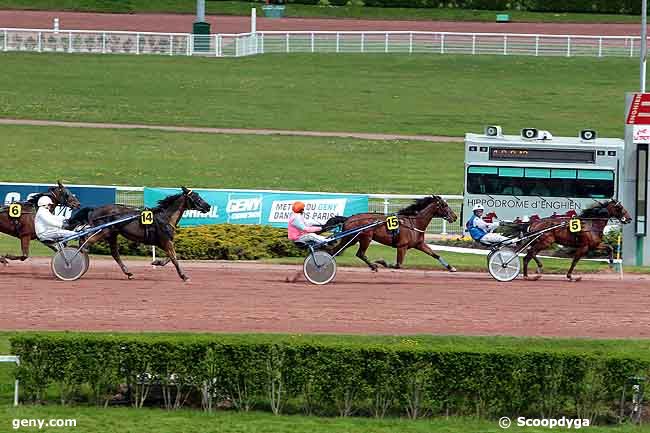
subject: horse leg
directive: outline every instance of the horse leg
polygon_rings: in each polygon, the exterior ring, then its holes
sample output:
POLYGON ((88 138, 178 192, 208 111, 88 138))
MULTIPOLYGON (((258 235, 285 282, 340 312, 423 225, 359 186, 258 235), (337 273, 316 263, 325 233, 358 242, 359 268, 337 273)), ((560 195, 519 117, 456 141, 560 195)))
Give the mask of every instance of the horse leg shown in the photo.
POLYGON ((392 265, 388 263, 383 259, 376 260, 374 263, 379 264, 387 268, 397 269, 401 269, 404 258, 405 257, 407 248, 405 247, 397 247, 396 264, 392 265))
POLYGON ((575 254, 571 265, 568 271, 566 276, 569 281, 572 281, 577 282, 581 280, 581 277, 572 278, 572 273, 580 258, 586 254, 589 248, 589 244, 581 247, 577 249, 575 254))
POLYGON ((371 242, 372 238, 368 236, 365 236, 359 239, 359 248, 356 254, 356 256, 367 264, 371 270, 377 272, 377 265, 369 261, 368 257, 365 254, 371 242))
POLYGON ((156 266, 163 267, 167 265, 171 260, 169 257, 167 257, 163 259, 157 259, 151 263, 152 266, 156 266))
POLYGON ((7 254, 0 258, 0 262, 6 265, 8 264, 7 260, 16 260, 25 261, 29 256, 29 250, 30 240, 31 240, 30 236, 24 236, 20 238, 21 244, 21 249, 22 255, 18 256, 7 254))
POLYGON ((109 244, 112 256, 116 262, 120 267, 122 271, 127 277, 130 280, 134 278, 132 272, 131 274, 126 266, 122 261, 119 253, 119 249, 117 237, 117 233, 111 233, 111 235, 106 239, 109 244))
POLYGON ((538 249, 530 248, 527 253, 523 260, 524 274, 524 279, 534 281, 539 280, 542 276, 542 266, 541 262, 537 257, 538 249), (533 260, 537 263, 536 275, 532 278, 528 276, 528 265, 531 260, 533 260))
POLYGON ((449 272, 457 272, 456 268, 451 265, 445 261, 442 257, 437 254, 425 243, 421 241, 415 248, 423 252, 439 261, 449 272))
POLYGON ((184 273, 178 261, 175 250, 173 242, 170 240, 166 240, 162 246, 168 257, 174 265, 180 278, 185 282, 189 282, 190 278, 184 273))

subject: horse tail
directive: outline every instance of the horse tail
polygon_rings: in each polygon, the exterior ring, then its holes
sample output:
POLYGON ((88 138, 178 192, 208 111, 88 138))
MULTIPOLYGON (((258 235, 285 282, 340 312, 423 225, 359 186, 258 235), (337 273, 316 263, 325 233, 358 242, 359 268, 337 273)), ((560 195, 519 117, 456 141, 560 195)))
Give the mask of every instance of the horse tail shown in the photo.
POLYGON ((83 225, 89 224, 90 214, 95 208, 91 207, 84 207, 74 212, 72 216, 67 221, 67 228, 72 229, 78 226, 83 225))
POLYGON ((332 231, 337 229, 342 230, 343 226, 349 217, 339 216, 335 216, 329 219, 328 219, 326 223, 322 225, 319 233, 325 232, 332 231))

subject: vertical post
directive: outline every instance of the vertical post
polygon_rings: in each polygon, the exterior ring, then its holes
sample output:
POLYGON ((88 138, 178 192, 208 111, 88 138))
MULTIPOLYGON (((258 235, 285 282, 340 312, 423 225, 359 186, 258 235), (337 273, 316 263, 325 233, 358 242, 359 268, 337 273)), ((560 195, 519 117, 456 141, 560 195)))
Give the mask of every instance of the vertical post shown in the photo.
POLYGON ((412 54, 413 50, 413 35, 412 31, 409 35, 409 54, 412 54))
POLYGON ((290 51, 290 43, 289 41, 290 37, 288 31, 286 34, 286 53, 289 53, 290 51))
POLYGON ((312 31, 311 36, 311 52, 314 53, 314 34, 312 31))
POLYGON ((256 8, 251 8, 251 34, 254 35, 256 34, 256 8))
POLYGON ((442 235, 446 235, 447 233, 447 221, 443 219, 442 222, 442 229, 441 233, 442 235))
POLYGON ((237 37, 235 37, 235 57, 238 57, 239 55, 239 38, 237 37))
POLYGON ((385 35, 385 47, 384 52, 387 53, 388 53, 388 45, 389 39, 388 32, 386 32, 385 35))
POLYGON ((504 35, 503 46, 503 55, 507 55, 507 35, 504 35))
POLYGON ((136 54, 140 54, 139 44, 140 38, 140 34, 138 33, 136 33, 136 54))
POLYGON ((102 53, 105 54, 106 52, 106 34, 104 33, 102 33, 102 53))
POLYGON ((186 41, 186 55, 189 56, 191 55, 191 50, 192 36, 193 35, 189 34, 186 41))
POLYGON ((539 54, 539 44, 540 38, 538 34, 535 39, 536 39, 535 46, 535 56, 538 56, 539 54))
POLYGON ((263 54, 265 53, 265 36, 263 32, 260 37, 260 53, 263 54))
MULTIPOLYGON (((156 247, 154 246, 152 246, 152 262, 155 262, 156 260, 156 247)), ((153 265, 152 265, 153 268, 157 267, 153 265)))
MULTIPOLYGON (((15 380, 14 395, 14 406, 18 406, 19 402, 19 380, 17 379, 15 380)), ((20 359, 18 358, 16 358, 16 362, 17 366, 20 366, 20 359)))
POLYGON ((170 34, 169 39, 169 44, 170 48, 169 51, 169 55, 172 56, 173 54, 173 35, 170 34))
POLYGON ((72 41, 72 32, 69 32, 68 35, 69 36, 68 51, 69 53, 73 52, 72 41))
POLYGON ((475 55, 476 53, 476 34, 473 34, 472 37, 472 55, 475 55))
POLYGON ((567 57, 570 57, 571 55, 571 37, 569 36, 567 36, 567 57))
POLYGON ((197 11, 196 22, 205 22, 205 0, 197 0, 196 7, 197 11))
POLYGON ((336 34, 336 53, 339 53, 340 39, 340 34, 338 31, 336 34))
POLYGON ((388 198, 384 198, 384 203, 383 201, 384 209, 384 213, 386 216, 389 212, 389 200, 388 198))
POLYGON ((444 49, 445 35, 443 34, 441 34, 440 47, 440 53, 443 54, 444 54, 444 49))
POLYGON ((645 92, 646 84, 646 68, 647 46, 647 0, 642 0, 642 22, 640 48, 640 90, 643 94, 645 92))
POLYGON ((360 46, 362 54, 364 52, 365 38, 365 33, 362 33, 361 36, 361 46, 360 46))
POLYGON ((599 44, 598 53, 598 57, 602 57, 602 37, 599 37, 599 44))
POLYGON ((634 39, 630 38, 630 57, 633 57, 634 41, 634 39))
POLYGON ((8 49, 8 42, 7 40, 8 36, 8 32, 5 28, 4 32, 3 45, 4 43, 3 50, 3 51, 7 51, 8 49))
POLYGON ((214 37, 215 55, 215 57, 219 57, 219 45, 218 34, 215 34, 214 37))

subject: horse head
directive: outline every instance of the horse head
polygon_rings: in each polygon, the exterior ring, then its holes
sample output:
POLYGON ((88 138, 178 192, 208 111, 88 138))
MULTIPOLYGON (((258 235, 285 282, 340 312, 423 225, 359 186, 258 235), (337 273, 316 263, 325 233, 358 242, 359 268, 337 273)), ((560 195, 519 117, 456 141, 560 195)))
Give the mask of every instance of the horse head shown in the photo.
POLYGON ((62 181, 57 181, 57 186, 48 188, 49 194, 53 200, 57 205, 63 205, 74 209, 78 209, 80 207, 80 203, 76 196, 67 188, 60 182, 62 181))
POLYGON ((186 209, 191 210, 197 210, 203 213, 209 212, 211 208, 210 204, 205 201, 201 198, 199 194, 192 190, 182 186, 182 193, 186 200, 186 209))
POLYGON ((455 222, 458 218, 457 214, 453 210, 446 201, 439 196, 432 195, 438 205, 439 214, 435 215, 440 217, 451 223, 455 222))
POLYGON ((632 218, 628 212, 623 206, 621 202, 617 200, 612 200, 603 204, 606 208, 610 218, 614 218, 620 220, 623 224, 627 224, 632 222, 632 218))

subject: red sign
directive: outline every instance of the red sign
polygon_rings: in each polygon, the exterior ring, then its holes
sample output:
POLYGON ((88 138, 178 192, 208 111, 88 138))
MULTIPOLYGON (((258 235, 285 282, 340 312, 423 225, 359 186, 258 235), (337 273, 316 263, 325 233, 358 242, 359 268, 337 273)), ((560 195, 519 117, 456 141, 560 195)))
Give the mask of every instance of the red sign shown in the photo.
POLYGON ((628 114, 626 124, 646 125, 650 125, 650 93, 635 93, 628 114))

